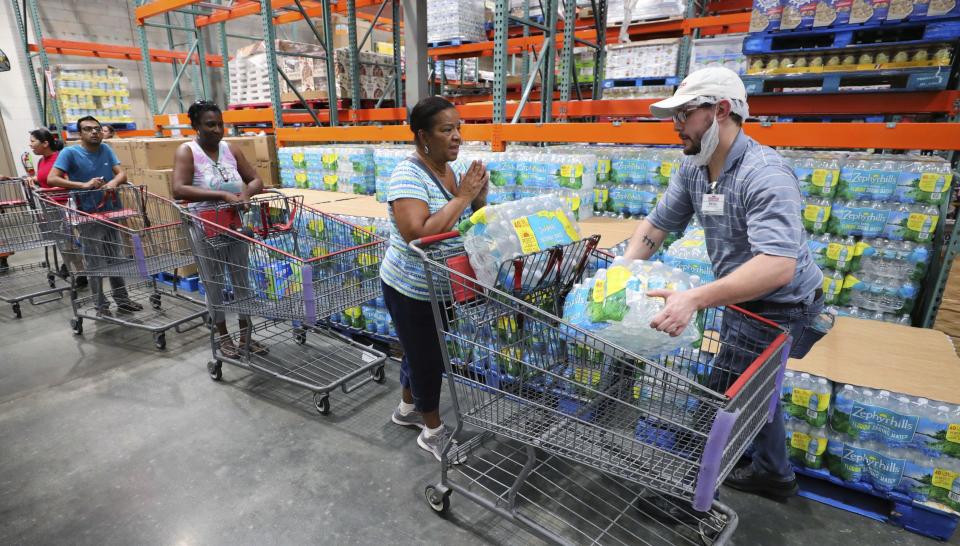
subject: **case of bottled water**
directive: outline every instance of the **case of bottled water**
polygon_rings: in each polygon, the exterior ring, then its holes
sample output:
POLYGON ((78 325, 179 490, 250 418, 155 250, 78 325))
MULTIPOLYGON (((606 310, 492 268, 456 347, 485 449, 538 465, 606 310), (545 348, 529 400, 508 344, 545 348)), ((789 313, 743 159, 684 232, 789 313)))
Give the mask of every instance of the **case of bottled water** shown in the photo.
MULTIPOLYGON (((495 285, 500 267, 503 262, 518 256, 532 254, 559 245, 569 244, 582 239, 577 222, 557 195, 547 194, 498 205, 489 205, 477 211, 458 227, 464 238, 464 247, 479 281, 489 286, 495 285)), ((536 282, 540 279, 535 272, 524 276, 531 282, 536 282)))
POLYGON ((846 155, 844 152, 822 152, 786 151, 781 153, 791 166, 800 184, 801 193, 805 196, 832 199, 836 193, 839 182, 841 166, 846 155))
POLYGON ((700 279, 661 263, 638 260, 627 260, 617 256, 609 268, 600 268, 595 276, 575 286, 568 295, 564 305, 563 317, 566 321, 591 331, 617 345, 644 356, 655 356, 669 353, 680 348, 688 348, 698 344, 702 335, 702 326, 699 322, 700 316, 694 317, 680 336, 672 337, 650 327, 650 321, 664 308, 664 299, 646 296, 648 290, 660 288, 682 291, 699 285, 700 279))
POLYGON ((862 248, 857 258, 852 263, 851 271, 864 273, 887 278, 920 281, 926 276, 928 266, 932 257, 930 243, 917 243, 909 241, 893 241, 882 239, 867 239, 858 243, 862 248))
POLYGON ((669 266, 677 268, 689 274, 699 277, 702 282, 710 282, 715 279, 710 259, 707 251, 704 231, 701 227, 687 231, 681 238, 674 242, 663 252, 662 261, 669 266))
POLYGON ((387 190, 393 171, 400 162, 412 154, 412 148, 408 146, 401 147, 388 145, 379 145, 374 149, 375 193, 378 202, 387 202, 387 190))
POLYGON ((373 150, 371 146, 357 145, 342 145, 337 147, 325 146, 283 147, 278 150, 278 159, 282 186, 360 194, 375 194, 375 172, 373 150))
POLYGON ((803 198, 801 210, 801 219, 804 227, 809 233, 816 234, 821 234, 827 231, 832 210, 832 202, 830 198, 811 195, 803 198))
POLYGON ((787 454, 795 466, 824 471, 850 484, 866 486, 881 494, 896 492, 919 501, 933 500, 960 511, 960 429, 960 410, 957 406, 922 398, 846 384, 831 385, 828 380, 804 373, 787 370, 784 376, 781 399, 785 420, 787 454), (829 419, 824 420, 822 410, 826 399, 829 419))

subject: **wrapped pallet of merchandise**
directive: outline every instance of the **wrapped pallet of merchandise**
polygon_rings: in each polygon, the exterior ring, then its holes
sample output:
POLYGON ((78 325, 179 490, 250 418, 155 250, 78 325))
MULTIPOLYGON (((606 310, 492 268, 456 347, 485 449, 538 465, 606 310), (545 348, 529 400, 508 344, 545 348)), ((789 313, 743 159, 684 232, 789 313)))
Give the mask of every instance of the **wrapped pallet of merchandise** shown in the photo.
MULTIPOLYGON (((229 63, 230 75, 230 96, 231 104, 270 103, 270 69, 265 50, 265 44, 261 41, 237 50, 229 63)), ((321 59, 306 57, 277 56, 276 64, 307 99, 327 100, 327 79, 325 61, 321 59)), ((324 56, 324 51, 319 45, 283 40, 276 40, 275 51, 286 53, 301 53, 311 55, 324 56)), ((294 95, 284 79, 280 77, 279 86, 281 95, 294 95)))
POLYGON ((484 26, 485 20, 485 8, 483 0, 438 0, 430 2, 427 26, 428 42, 432 44, 457 41, 462 42, 478 42, 487 40, 484 26))

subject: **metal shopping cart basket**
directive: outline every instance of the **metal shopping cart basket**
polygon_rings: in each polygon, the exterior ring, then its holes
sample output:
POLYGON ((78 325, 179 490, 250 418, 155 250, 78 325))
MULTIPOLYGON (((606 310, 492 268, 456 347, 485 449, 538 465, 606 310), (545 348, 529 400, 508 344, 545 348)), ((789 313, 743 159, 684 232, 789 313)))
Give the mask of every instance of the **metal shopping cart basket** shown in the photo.
POLYGON ((206 313, 204 303, 173 287, 168 289, 153 277, 161 272, 171 272, 194 263, 193 255, 183 232, 178 207, 172 202, 148 192, 145 186, 123 186, 110 190, 98 190, 45 192, 39 200, 42 208, 44 233, 48 239, 55 241, 73 276, 87 276, 91 283, 100 282, 105 278, 124 278, 125 288, 103 288, 105 294, 117 299, 126 291, 128 301, 144 307, 138 311, 119 309, 114 313, 100 307, 93 294, 81 297, 74 284, 70 293, 74 314, 71 325, 76 335, 82 335, 84 318, 153 332, 156 349, 163 350, 166 345, 165 332, 170 329, 183 332, 203 324, 206 313))
POLYGON ((314 404, 321 414, 329 413, 329 393, 337 387, 347 393, 371 381, 383 383, 386 355, 358 343, 318 323, 333 314, 369 301, 379 294, 379 266, 387 242, 365 230, 303 205, 302 196, 290 197, 272 191, 241 205, 205 205, 180 211, 207 295, 207 305, 211 316, 228 312, 251 318, 252 330, 233 356, 223 351, 220 337, 211 329, 212 360, 207 369, 214 380, 221 379, 223 362, 293 383, 314 392, 314 404), (253 338, 264 350, 255 350, 253 338))
MULTIPOLYGON (((667 540, 649 537, 650 525, 624 532, 622 515, 645 510, 632 499, 660 497, 686 509, 711 541, 724 543, 737 523, 728 508, 714 500, 714 493, 762 426, 773 417, 778 387, 788 352, 789 338, 776 324, 731 306, 703 317, 713 332, 705 336, 698 349, 685 349, 657 358, 644 358, 614 345, 595 334, 563 321, 558 315, 495 287, 483 286, 474 279, 462 245, 450 245, 451 233, 410 243, 424 259, 456 417, 456 436, 466 424, 481 430, 480 436, 454 449, 450 443, 445 449, 440 483, 427 487, 427 499, 438 512, 447 508, 450 491, 456 491, 552 542, 621 542, 611 529, 628 533, 627 543, 683 543, 676 535, 667 540), (560 514, 543 507, 587 482, 594 483, 591 495, 611 495, 610 479, 619 487, 628 484, 631 493, 618 492, 606 501, 619 506, 612 520, 594 510, 589 526, 581 516, 571 516, 570 507, 554 507, 560 514), (547 478, 542 473, 559 465, 574 469, 551 478, 544 498, 535 499, 529 488, 547 478), (485 443, 498 436, 509 445, 477 453, 485 443), (482 470, 493 463, 497 467, 498 485, 490 484, 491 472, 482 470), (511 452, 507 461, 495 453, 511 452), (454 480, 452 467, 461 478, 454 480)), ((594 249, 590 259, 605 264, 612 258, 594 249)))
POLYGON ((35 305, 61 300, 69 286, 63 281, 69 277, 66 269, 61 268, 54 243, 44 238, 42 231, 42 219, 38 203, 34 200, 33 192, 22 179, 0 180, 0 254, 43 248, 43 260, 12 267, 0 273, 0 300, 10 304, 17 319, 22 318, 21 302, 25 300, 35 305))

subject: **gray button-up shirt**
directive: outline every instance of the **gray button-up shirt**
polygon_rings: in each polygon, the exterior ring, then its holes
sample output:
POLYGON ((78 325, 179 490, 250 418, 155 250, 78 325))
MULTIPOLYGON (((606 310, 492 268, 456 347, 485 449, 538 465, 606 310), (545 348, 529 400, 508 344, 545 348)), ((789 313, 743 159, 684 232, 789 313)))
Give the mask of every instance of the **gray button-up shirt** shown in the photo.
POLYGON ((816 289, 822 286, 823 275, 813 260, 806 243, 806 234, 801 221, 801 195, 798 181, 791 168, 777 152, 756 142, 740 130, 728 154, 722 174, 717 182, 715 193, 724 195, 724 212, 719 215, 702 214, 703 194, 711 191, 708 167, 697 167, 688 160, 682 162, 678 176, 673 179, 664 195, 647 219, 657 228, 670 232, 681 231, 695 213, 705 231, 707 248, 716 278, 724 277, 758 254, 796 258, 796 268, 793 280, 785 286, 759 299, 782 303, 811 302, 816 289))

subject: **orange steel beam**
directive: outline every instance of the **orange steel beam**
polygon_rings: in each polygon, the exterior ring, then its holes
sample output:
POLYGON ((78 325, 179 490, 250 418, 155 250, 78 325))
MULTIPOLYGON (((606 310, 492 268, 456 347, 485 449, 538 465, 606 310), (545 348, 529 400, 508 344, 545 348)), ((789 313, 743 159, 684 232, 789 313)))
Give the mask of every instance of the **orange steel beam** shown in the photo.
MULTIPOLYGON (((275 24, 284 24, 302 20, 303 16, 298 12, 289 12, 276 16, 274 19, 275 24)), ((308 17, 322 17, 322 9, 318 3, 314 2, 315 7, 310 8, 304 7, 308 17)), ((330 7, 331 13, 340 14, 345 14, 347 10, 346 2, 344 1, 330 7)), ((376 0, 356 0, 355 5, 356 9, 375 5, 379 5, 380 2, 376 0)))
MULTIPOLYGON (((749 24, 750 13, 734 13, 699 18, 677 19, 634 24, 629 27, 630 37, 658 35, 683 35, 692 33, 696 29, 700 29, 703 34, 714 34, 726 32, 739 32, 746 31, 749 24)), ((429 49, 429 56, 442 60, 469 57, 493 56, 494 41, 485 41, 476 43, 433 48, 429 49)), ((507 39, 508 54, 521 53, 525 47, 542 45, 544 38, 542 34, 525 37, 516 37, 507 39)), ((592 42, 596 39, 596 29, 582 29, 575 32, 576 38, 592 42)), ((619 39, 619 28, 608 28, 606 32, 606 43, 610 44, 617 43, 619 39)), ((558 48, 562 45, 563 35, 559 34, 556 39, 558 48)))
MULTIPOLYGON (((259 14, 261 5, 259 1, 241 1, 232 6, 230 10, 221 10, 208 16, 198 17, 196 23, 198 27, 206 26, 240 18, 259 14)), ((294 5, 296 4, 293 0, 273 0, 271 4, 274 10, 294 5)), ((304 5, 313 7, 315 2, 304 1, 304 5)))
MULTIPOLYGON (((47 53, 59 55, 142 61, 142 54, 140 48, 129 46, 49 39, 44 39, 42 43, 47 53)), ((150 49, 151 60, 157 62, 171 63, 175 61, 182 63, 187 60, 187 53, 167 50, 150 49)), ((214 67, 223 67, 222 56, 206 55, 206 65, 214 67)), ((36 44, 29 44, 28 49, 33 52, 40 50, 36 44)), ((195 65, 197 56, 193 54, 190 58, 190 63, 195 65)))
MULTIPOLYGON (((960 112, 960 91, 931 92, 830 95, 806 95, 801 102, 794 96, 759 96, 748 99, 752 115, 804 115, 941 113, 954 115, 960 112)), ((553 104, 554 115, 572 118, 593 116, 608 117, 650 117, 649 106, 659 99, 626 99, 622 100, 592 100, 557 102, 553 104)), ((405 108, 381 108, 377 109, 339 109, 339 119, 358 122, 403 122, 408 118, 405 108)), ((226 110, 223 115, 226 124, 273 123, 272 108, 226 110)), ((469 103, 455 106, 465 121, 486 121, 492 118, 493 103, 469 103)), ((520 117, 524 119, 539 118, 541 106, 540 102, 527 102, 520 117)), ((284 123, 313 123, 312 117, 305 113, 284 113, 284 123)), ((508 102, 506 106, 507 117, 512 117, 518 106, 518 102, 508 102)), ((169 125, 169 115, 155 116, 156 126, 169 125)), ((317 110, 321 122, 329 122, 329 110, 317 110)), ((185 114, 179 114, 179 123, 186 125, 190 122, 185 114)), ((809 122, 797 125, 810 128, 809 122)), ((813 146, 807 143, 802 146, 813 146)))
MULTIPOLYGON (((386 126, 357 126, 325 127, 279 128, 276 132, 278 147, 290 142, 358 142, 371 141, 375 142, 388 141, 412 141, 412 133, 408 125, 388 125, 386 126)), ((478 124, 476 125, 464 125, 461 129, 461 134, 464 140, 473 141, 492 141, 495 130, 495 124, 478 124)))
MULTIPOLYGON (((365 122, 382 122, 405 121, 407 116, 406 108, 382 108, 380 109, 342 109, 338 111, 339 119, 348 121, 365 122)), ((223 112, 224 124, 236 124, 273 123, 273 108, 258 108, 254 109, 228 110, 223 112)), ((313 123, 313 119, 307 112, 283 113, 284 123, 313 123)), ((154 125, 158 128, 170 124, 170 115, 156 115, 154 119, 154 125)), ((321 122, 329 122, 329 110, 324 109, 315 111, 321 122)), ((186 114, 177 114, 177 123, 183 125, 189 125, 189 119, 186 114)))
MULTIPOLYGON (((258 14, 260 13, 260 2, 254 1, 244 1, 236 4, 229 10, 221 10, 208 16, 198 17, 196 24, 201 27, 258 14)), ((289 23, 304 19, 298 10, 275 15, 273 23, 277 25, 289 23)), ((303 4, 308 17, 322 17, 322 8, 320 3, 316 1, 304 0, 303 4)), ((296 5, 294 0, 272 0, 271 5, 275 10, 296 5)), ((339 2, 331 7, 331 13, 347 13, 346 2, 339 2)), ((356 9, 380 4, 375 0, 356 0, 356 9)))
MULTIPOLYGON (((385 11, 380 17, 374 27, 379 30, 385 31, 392 31, 393 23, 389 16, 385 11)), ((357 18, 368 21, 372 23, 375 18, 375 14, 359 11, 357 13, 357 18)), ((403 28, 403 24, 401 20, 399 23, 401 29, 403 28)))
POLYGON ((154 1, 139 7, 135 8, 135 15, 138 25, 142 25, 146 19, 172 11, 191 6, 201 0, 154 0, 154 1))

